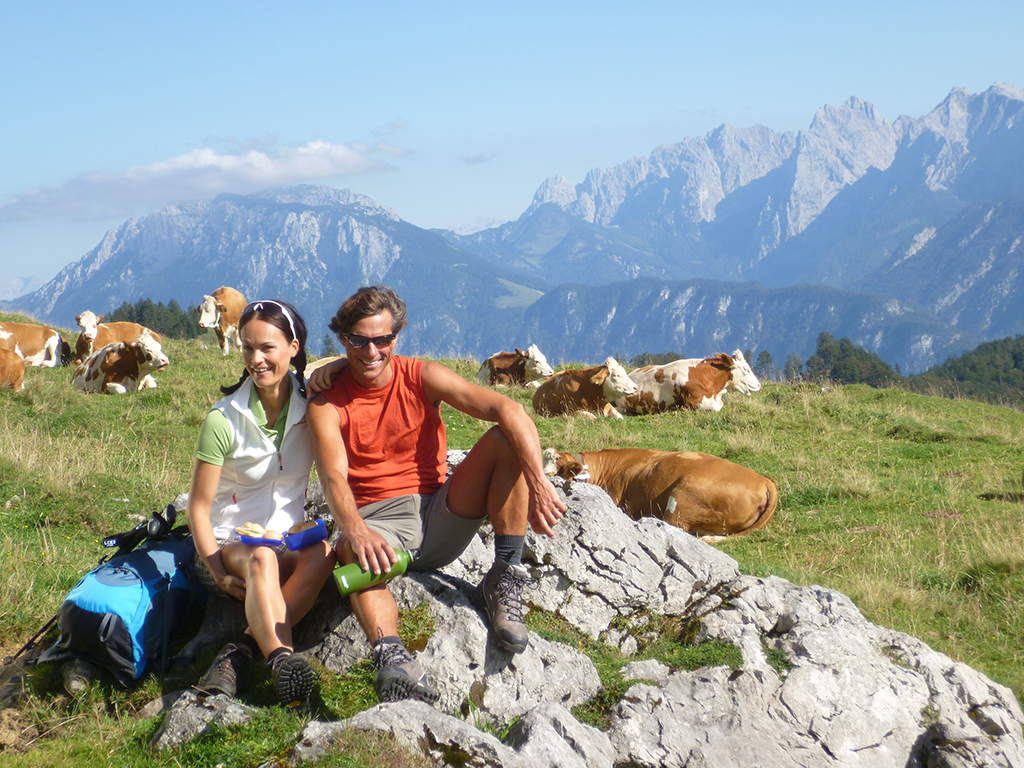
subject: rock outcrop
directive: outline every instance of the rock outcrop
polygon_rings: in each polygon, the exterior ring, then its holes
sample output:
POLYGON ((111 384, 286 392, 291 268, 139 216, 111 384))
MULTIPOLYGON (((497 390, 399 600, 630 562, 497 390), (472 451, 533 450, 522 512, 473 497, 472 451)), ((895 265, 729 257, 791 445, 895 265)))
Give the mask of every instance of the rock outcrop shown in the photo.
MULTIPOLYGON (((391 582, 401 609, 426 605, 436 629, 416 656, 435 679, 442 695, 435 708, 412 701, 375 706, 341 722, 311 721, 288 758, 295 765, 327 753, 341 731, 349 728, 390 732, 402 743, 452 764, 479 766, 758 766, 787 767, 1024 766, 1023 715, 1011 691, 911 637, 869 623, 846 596, 820 587, 741 575, 735 562, 710 546, 657 520, 631 521, 596 486, 573 484, 567 497, 569 506, 553 540, 529 534, 524 560, 534 579, 524 599, 536 607, 558 615, 586 635, 633 655, 642 641, 646 617, 665 614, 692 624, 697 642, 716 640, 737 646, 743 663, 681 671, 647 658, 628 663, 621 672, 632 684, 610 710, 606 731, 578 722, 571 709, 595 696, 601 684, 591 660, 575 648, 534 635, 526 652, 512 656, 494 645, 468 596, 493 559, 486 529, 458 562, 439 573, 409 574, 391 582)), ((299 629, 296 640, 332 672, 345 673, 370 651, 347 602, 327 590, 299 629)), ((172 705, 157 738, 158 746, 175 747, 213 722, 244 722, 245 708, 217 712, 236 703, 186 694, 172 705)))

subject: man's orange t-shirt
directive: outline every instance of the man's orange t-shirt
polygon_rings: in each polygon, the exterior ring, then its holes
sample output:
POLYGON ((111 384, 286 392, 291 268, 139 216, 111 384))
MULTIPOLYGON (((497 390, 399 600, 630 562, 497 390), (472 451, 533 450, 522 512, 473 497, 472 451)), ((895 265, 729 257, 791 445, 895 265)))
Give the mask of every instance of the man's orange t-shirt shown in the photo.
POLYGON ((395 355, 391 361, 394 376, 385 387, 368 389, 357 384, 347 367, 323 396, 339 410, 341 434, 346 448, 349 466, 348 481, 359 507, 378 501, 408 494, 433 494, 444 482, 447 475, 447 452, 446 433, 439 409, 428 401, 422 385, 422 361, 395 355))

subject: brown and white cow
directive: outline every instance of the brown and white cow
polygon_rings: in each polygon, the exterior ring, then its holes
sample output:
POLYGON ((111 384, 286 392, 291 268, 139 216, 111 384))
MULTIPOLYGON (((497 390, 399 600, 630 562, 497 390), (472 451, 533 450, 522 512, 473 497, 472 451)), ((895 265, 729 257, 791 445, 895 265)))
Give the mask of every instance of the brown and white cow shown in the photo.
POLYGON ((75 318, 81 330, 76 344, 75 363, 80 364, 96 350, 116 342, 132 343, 138 339, 144 331, 148 331, 156 341, 162 344, 162 339, 159 334, 138 323, 123 321, 107 323, 102 323, 103 315, 96 316, 91 310, 86 310, 75 318))
POLYGON ((658 413, 673 409, 720 411, 724 404, 724 391, 734 391, 749 396, 760 389, 760 383, 740 350, 735 350, 731 356, 724 353, 702 359, 677 360, 663 365, 638 368, 630 373, 630 377, 639 387, 635 395, 619 399, 614 403, 617 407, 630 413, 658 413))
POLYGON ((202 303, 199 308, 200 317, 198 323, 200 328, 214 328, 223 354, 228 356, 232 340, 238 345, 238 325, 240 316, 247 303, 243 295, 234 288, 222 286, 210 295, 205 295, 202 303))
POLYGON ((549 377, 539 386, 532 399, 534 410, 541 416, 578 413, 592 418, 596 415, 611 416, 622 419, 621 415, 612 404, 616 399, 635 393, 638 387, 614 358, 608 357, 603 365, 582 369, 569 369, 549 377))
POLYGON ((55 367, 64 363, 63 350, 64 344, 58 332, 51 328, 37 324, 2 321, 0 325, 0 347, 15 352, 28 366, 43 367, 55 367))
POLYGON ((553 375, 554 371, 535 343, 525 352, 516 347, 514 352, 499 352, 486 359, 478 370, 477 379, 481 384, 496 386, 539 386, 544 379, 553 375))
POLYGON ((88 392, 122 394, 140 389, 156 388, 157 384, 151 373, 164 368, 171 363, 162 350, 161 345, 147 330, 135 341, 130 343, 116 342, 99 349, 87 358, 77 369, 73 379, 73 387, 88 392))
POLYGON ((778 501, 778 487, 773 480, 735 463, 707 454, 692 452, 671 452, 643 449, 612 449, 574 454, 549 449, 544 450, 544 470, 549 476, 585 480, 604 489, 615 503, 634 519, 653 516, 697 536, 721 536, 745 533, 765 527, 773 517, 778 501))
POLYGON ((0 386, 10 386, 16 391, 20 391, 25 388, 23 382, 25 370, 25 361, 15 352, 5 348, 0 348, 0 386))

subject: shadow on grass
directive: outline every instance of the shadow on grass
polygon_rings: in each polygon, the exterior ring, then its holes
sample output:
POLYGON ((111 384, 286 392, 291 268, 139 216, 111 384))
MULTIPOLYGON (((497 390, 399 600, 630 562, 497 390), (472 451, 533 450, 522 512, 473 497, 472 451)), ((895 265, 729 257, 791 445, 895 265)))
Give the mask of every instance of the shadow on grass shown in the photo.
POLYGON ((987 598, 1001 598, 1011 595, 1019 595, 1024 589, 1024 571, 1019 564, 1003 562, 985 562, 968 569, 957 578, 955 582, 956 587, 968 592, 984 592, 987 598))
POLYGON ((984 493, 979 496, 982 500, 989 501, 1001 501, 1015 503, 1024 503, 1024 493, 984 493))

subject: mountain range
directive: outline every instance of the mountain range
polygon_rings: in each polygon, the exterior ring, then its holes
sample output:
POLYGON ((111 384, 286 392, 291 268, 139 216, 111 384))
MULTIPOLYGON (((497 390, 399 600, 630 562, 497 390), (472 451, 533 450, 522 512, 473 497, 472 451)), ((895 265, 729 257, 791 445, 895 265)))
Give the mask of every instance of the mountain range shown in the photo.
POLYGON ((68 328, 83 309, 103 312, 142 297, 189 306, 221 285, 232 285, 249 297, 277 296, 294 302, 306 316, 315 350, 338 303, 360 285, 381 282, 393 286, 409 305, 410 326, 403 334, 403 354, 475 358, 536 342, 553 363, 667 352, 694 358, 737 348, 769 351, 779 366, 790 353, 807 358, 822 330, 870 349, 906 374, 919 372, 988 340, 1024 333, 1021 301, 1024 290, 1024 91, 999 82, 979 95, 955 89, 928 115, 886 122, 872 105, 857 98, 818 110, 807 131, 778 133, 759 125, 739 130, 727 125, 607 169, 592 170, 578 185, 556 175, 541 183, 531 204, 517 220, 471 235, 417 228, 383 205, 349 190, 304 186, 171 205, 109 231, 98 246, 33 293, 2 304, 68 328))

